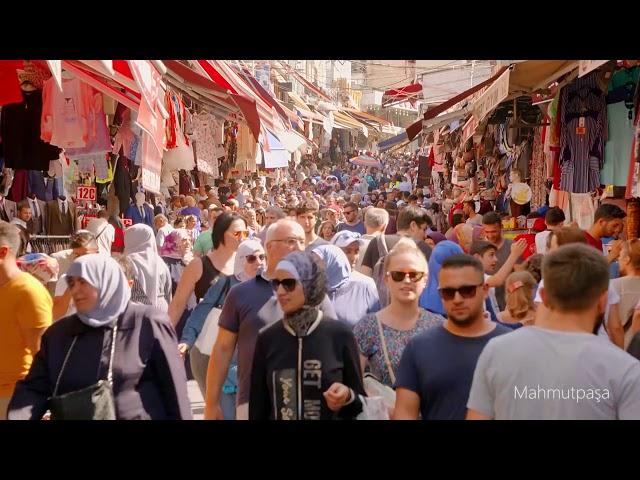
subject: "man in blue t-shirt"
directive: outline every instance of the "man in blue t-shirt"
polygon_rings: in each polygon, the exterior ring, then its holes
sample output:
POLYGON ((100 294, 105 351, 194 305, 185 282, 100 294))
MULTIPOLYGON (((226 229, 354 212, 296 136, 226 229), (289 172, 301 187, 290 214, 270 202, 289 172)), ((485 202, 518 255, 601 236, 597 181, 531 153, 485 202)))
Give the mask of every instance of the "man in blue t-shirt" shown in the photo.
POLYGON ((423 420, 465 420, 466 406, 477 361, 484 347, 491 338, 513 331, 492 321, 484 312, 484 304, 488 294, 488 287, 485 282, 483 266, 479 260, 468 255, 454 255, 445 260, 439 275, 440 293, 448 319, 441 325, 435 326, 416 336, 409 342, 402 355, 395 384, 397 395, 393 419, 417 420, 420 414, 423 420))

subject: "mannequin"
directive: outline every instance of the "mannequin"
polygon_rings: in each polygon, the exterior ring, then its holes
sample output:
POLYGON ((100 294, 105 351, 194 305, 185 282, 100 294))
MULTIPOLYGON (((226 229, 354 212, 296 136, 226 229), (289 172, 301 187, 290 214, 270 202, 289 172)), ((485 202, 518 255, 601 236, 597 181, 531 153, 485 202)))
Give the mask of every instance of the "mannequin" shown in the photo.
POLYGON ((532 196, 532 192, 530 188, 526 183, 522 182, 522 173, 517 169, 512 169, 509 176, 510 184, 505 195, 510 199, 511 216, 516 217, 523 215, 528 215, 530 212, 530 203, 532 196))
POLYGON ((27 197, 27 201, 31 208, 32 215, 31 219, 28 223, 28 226, 31 232, 36 235, 46 235, 46 212, 47 208, 45 202, 36 197, 35 192, 31 192, 27 197))
POLYGON ((143 223, 153 228, 153 223, 154 215, 153 210, 145 201, 145 195, 142 191, 135 194, 135 202, 130 205, 125 212, 125 218, 131 219, 133 224, 143 223))
POLYGON ((47 203, 46 214, 46 230, 49 235, 71 235, 75 230, 76 209, 73 202, 68 201, 67 197, 63 195, 59 195, 57 198, 47 203))

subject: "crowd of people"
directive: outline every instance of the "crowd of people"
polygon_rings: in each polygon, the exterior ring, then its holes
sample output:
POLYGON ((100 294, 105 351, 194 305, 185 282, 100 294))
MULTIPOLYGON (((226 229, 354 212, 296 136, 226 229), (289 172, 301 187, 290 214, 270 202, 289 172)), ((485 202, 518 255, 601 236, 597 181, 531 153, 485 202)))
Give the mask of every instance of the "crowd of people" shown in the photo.
POLYGON ((154 197, 154 226, 140 222, 128 227, 105 212, 70 238, 70 249, 47 256, 32 250, 28 237, 29 205, 18 205, 16 220, 0 224, 0 419, 192 419, 186 381, 194 378, 205 400, 205 419, 269 420, 362 419, 640 419, 640 241, 622 239, 625 212, 612 204, 601 204, 588 231, 567 223, 562 209, 550 208, 528 215, 535 227, 513 240, 504 237, 501 214, 492 205, 456 188, 440 192, 431 187, 417 188, 417 155, 394 155, 384 159, 384 169, 357 167, 345 162, 324 163, 307 160, 278 180, 229 181, 200 187, 188 196, 154 197))

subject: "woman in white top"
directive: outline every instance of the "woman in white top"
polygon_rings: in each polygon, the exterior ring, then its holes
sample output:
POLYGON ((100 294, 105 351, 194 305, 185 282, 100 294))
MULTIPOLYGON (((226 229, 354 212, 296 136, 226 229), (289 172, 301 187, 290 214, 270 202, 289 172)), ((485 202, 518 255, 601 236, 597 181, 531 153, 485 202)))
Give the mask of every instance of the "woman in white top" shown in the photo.
POLYGON ((637 330, 632 328, 632 319, 634 312, 636 306, 640 300, 640 239, 633 239, 623 242, 619 260, 621 277, 611 281, 611 287, 618 293, 620 300, 618 306, 620 315, 620 319, 624 332, 624 347, 627 348, 633 336, 637 330))

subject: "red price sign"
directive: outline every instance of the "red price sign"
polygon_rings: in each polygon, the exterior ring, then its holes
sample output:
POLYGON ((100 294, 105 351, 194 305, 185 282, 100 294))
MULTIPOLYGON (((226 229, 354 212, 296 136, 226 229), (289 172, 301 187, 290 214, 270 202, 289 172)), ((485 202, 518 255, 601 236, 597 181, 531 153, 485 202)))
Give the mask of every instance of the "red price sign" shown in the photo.
POLYGON ((133 223, 132 219, 123 218, 122 221, 122 222, 125 227, 129 227, 133 225, 133 223))
POLYGON ((78 202, 95 202, 97 198, 97 191, 96 187, 88 186, 78 186, 76 193, 76 198, 78 202))

